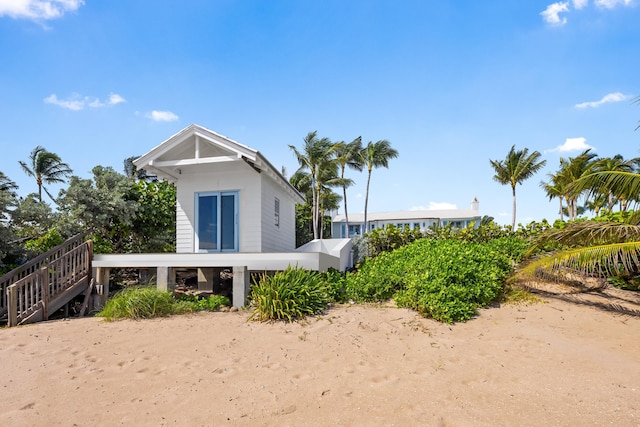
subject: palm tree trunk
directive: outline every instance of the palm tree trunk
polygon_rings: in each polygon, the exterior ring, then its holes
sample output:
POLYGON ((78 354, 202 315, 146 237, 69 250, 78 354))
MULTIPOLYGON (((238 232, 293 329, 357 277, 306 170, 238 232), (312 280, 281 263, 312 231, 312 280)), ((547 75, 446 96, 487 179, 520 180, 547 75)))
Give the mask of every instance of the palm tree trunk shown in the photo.
POLYGON ((319 202, 319 198, 317 192, 315 180, 315 177, 312 176, 312 213, 313 231, 314 239, 318 239, 318 233, 317 210, 319 202))
POLYGON ((560 211, 559 209, 560 220, 563 221, 564 221, 563 216, 563 204, 562 197, 559 197, 560 207, 559 205, 560 211))
POLYGON ((515 186, 516 185, 512 186, 512 194, 513 198, 512 203, 512 230, 516 229, 515 228, 516 216, 516 190, 515 186))
MULTIPOLYGON (((349 224, 347 206, 347 200, 346 185, 343 184, 343 197, 345 214, 346 230, 346 236, 344 237, 348 238, 349 236, 349 224)), ((344 168, 342 168, 341 178, 344 183, 344 168)))
POLYGON ((368 175, 366 189, 365 199, 364 216, 364 230, 363 234, 368 232, 368 197, 369 193, 370 179, 372 170, 370 167, 368 170, 368 175))

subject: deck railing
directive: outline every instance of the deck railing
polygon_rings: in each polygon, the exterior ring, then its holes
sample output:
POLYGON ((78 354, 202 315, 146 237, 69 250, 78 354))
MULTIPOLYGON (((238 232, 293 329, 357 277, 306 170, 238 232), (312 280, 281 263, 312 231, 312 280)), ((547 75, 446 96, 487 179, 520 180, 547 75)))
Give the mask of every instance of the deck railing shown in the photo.
MULTIPOLYGON (((63 243, 40 255, 23 265, 11 271, 0 277, 0 318, 8 313, 8 290, 10 286, 30 276, 39 271, 44 267, 49 268, 51 264, 58 260, 62 259, 65 254, 71 253, 74 249, 86 244, 85 240, 87 233, 81 233, 69 239, 63 243)), ((52 270, 61 275, 67 266, 68 262, 76 262, 67 257, 65 264, 59 264, 57 269, 52 270)), ((29 287, 26 283, 34 282, 35 278, 27 280, 23 285, 29 287)), ((75 257, 81 256, 76 251, 75 257)), ((31 292, 37 293, 34 288, 31 292)))

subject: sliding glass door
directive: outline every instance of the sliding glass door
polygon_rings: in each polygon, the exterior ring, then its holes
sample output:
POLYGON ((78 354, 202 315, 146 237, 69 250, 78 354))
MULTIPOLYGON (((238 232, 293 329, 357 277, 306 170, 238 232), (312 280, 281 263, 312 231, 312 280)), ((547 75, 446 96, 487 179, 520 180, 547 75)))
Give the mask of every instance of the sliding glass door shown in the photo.
POLYGON ((196 193, 196 247, 199 252, 238 252, 238 192, 205 192, 207 193, 196 193))

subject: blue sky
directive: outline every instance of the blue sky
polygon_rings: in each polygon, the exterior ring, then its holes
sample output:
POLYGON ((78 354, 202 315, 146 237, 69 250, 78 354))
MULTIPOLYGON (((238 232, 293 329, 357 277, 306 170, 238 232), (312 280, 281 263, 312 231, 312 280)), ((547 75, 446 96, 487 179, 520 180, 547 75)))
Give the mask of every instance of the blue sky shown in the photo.
MULTIPOLYGON (((121 172, 124 158, 144 153, 187 125, 197 123, 261 151, 277 167, 284 166, 290 176, 298 167, 288 144, 299 146, 309 130, 338 142, 362 136, 364 142, 386 139, 400 152, 387 169, 377 169, 372 176, 369 212, 449 207, 468 208, 473 197, 479 198, 481 214, 493 216, 500 224, 511 222, 511 188, 495 183, 489 159, 503 159, 511 146, 540 151, 547 162, 545 170, 517 188, 519 222, 557 218, 557 200, 549 201, 538 184, 558 168, 559 158, 573 156, 591 146, 602 157, 621 154, 626 158, 640 156, 640 131, 635 131, 640 115, 640 106, 631 102, 639 93, 640 0, 513 1, 293 0, 194 0, 186 2, 126 0, 0 0, 0 170, 19 185, 21 196, 37 190, 35 184, 18 166, 37 144, 57 154, 84 178, 95 165, 111 166, 121 172)), ((363 211, 366 175, 356 172, 349 175, 357 182, 348 192, 350 212, 363 211)))

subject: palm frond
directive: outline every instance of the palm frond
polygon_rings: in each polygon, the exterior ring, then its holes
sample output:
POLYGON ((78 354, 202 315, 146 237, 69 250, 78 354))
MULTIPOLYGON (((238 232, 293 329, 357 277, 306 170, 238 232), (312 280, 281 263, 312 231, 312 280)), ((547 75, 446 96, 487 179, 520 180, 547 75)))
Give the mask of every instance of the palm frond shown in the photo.
POLYGON ((563 281, 570 281, 575 279, 575 272, 585 275, 599 277, 627 274, 640 270, 640 241, 631 241, 588 247, 584 247, 562 251, 542 256, 525 265, 519 270, 518 274, 527 277, 538 277, 546 280, 563 281))

